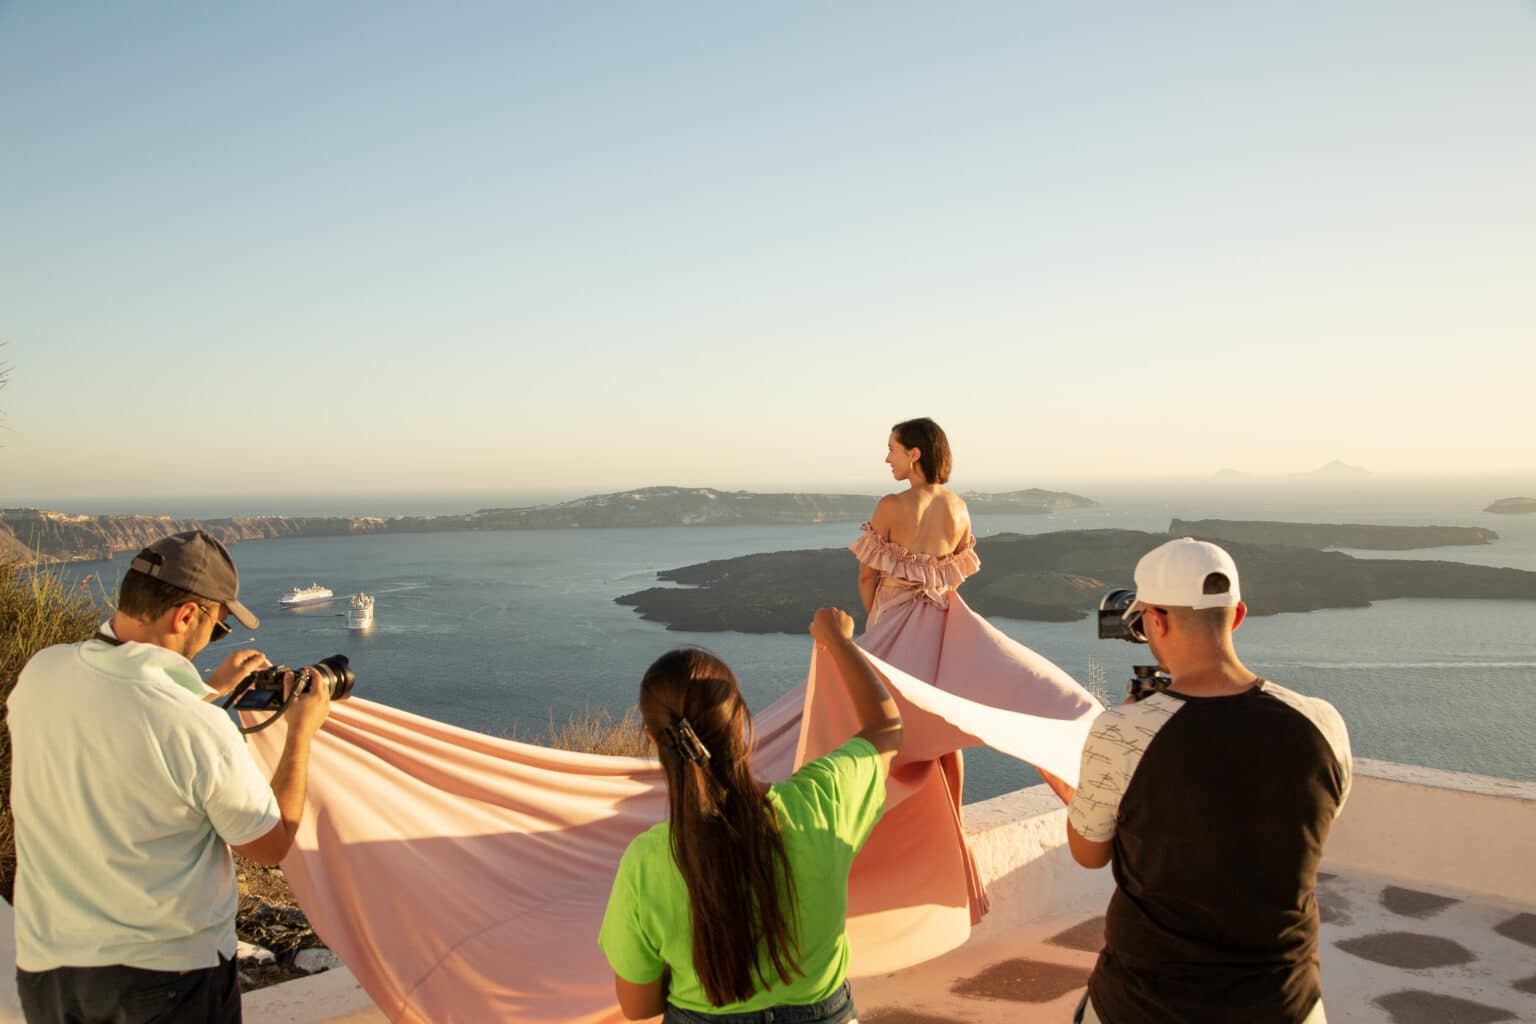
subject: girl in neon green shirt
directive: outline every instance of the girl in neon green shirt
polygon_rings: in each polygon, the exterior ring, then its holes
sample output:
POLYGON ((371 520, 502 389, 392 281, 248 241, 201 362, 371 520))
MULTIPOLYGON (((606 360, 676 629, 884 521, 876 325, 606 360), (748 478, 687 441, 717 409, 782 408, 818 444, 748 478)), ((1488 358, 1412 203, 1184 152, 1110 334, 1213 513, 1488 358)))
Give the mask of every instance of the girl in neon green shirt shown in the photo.
POLYGON ((638 1021, 666 1012, 665 1024, 695 1024, 722 1019, 744 1024, 766 1009, 785 1024, 844 1024, 857 1016, 847 985, 846 882, 852 860, 883 811, 886 775, 901 741, 901 715, 877 672, 852 641, 853 619, 836 608, 818 610, 810 628, 813 638, 831 654, 858 714, 861 730, 840 748, 801 767, 789 780, 769 785, 752 778, 748 759, 752 721, 733 674, 724 662, 700 648, 678 648, 658 658, 642 679, 639 706, 648 733, 656 743, 668 783, 670 818, 632 840, 621 861, 598 939, 615 973, 616 996, 627 1018, 638 1021))

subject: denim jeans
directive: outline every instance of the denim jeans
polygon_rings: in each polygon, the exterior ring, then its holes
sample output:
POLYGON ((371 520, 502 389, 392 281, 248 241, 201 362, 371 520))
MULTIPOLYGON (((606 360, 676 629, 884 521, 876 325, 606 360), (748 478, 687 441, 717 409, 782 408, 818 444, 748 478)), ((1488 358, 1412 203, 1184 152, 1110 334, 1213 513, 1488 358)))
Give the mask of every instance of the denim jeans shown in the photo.
POLYGON ((661 1024, 844 1024, 857 1020, 857 1012, 846 980, 830 997, 817 1003, 797 1005, 783 1005, 755 1011, 719 1014, 685 1009, 668 1004, 661 1024))

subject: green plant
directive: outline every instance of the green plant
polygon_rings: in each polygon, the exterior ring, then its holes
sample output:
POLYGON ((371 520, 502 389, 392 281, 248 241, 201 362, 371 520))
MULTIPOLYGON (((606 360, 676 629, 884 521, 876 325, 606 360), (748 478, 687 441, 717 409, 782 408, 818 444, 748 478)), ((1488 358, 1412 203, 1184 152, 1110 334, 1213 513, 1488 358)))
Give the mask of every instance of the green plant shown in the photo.
POLYGON ((91 637, 104 614, 105 596, 91 589, 91 579, 75 584, 58 568, 0 562, 0 727, 0 812, 0 893, 9 903, 13 894, 15 867, 15 846, 9 800, 11 756, 9 727, 5 722, 4 702, 8 699, 23 666, 37 651, 56 644, 76 642, 91 637))

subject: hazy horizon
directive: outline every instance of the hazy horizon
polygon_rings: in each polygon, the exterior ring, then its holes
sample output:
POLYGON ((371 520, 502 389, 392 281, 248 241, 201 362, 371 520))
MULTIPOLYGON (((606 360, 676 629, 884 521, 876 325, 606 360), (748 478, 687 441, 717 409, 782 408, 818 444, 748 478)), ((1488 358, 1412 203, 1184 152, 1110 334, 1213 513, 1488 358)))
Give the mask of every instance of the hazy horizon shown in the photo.
MULTIPOLYGON (((552 504, 589 496, 669 486, 763 493, 832 493, 877 496, 906 485, 850 481, 823 484, 763 482, 726 486, 711 482, 653 481, 649 483, 570 490, 559 488, 410 490, 214 493, 19 495, 0 502, 3 507, 39 508, 69 514, 155 514, 208 519, 231 515, 383 515, 467 513, 487 508, 552 504)), ((950 481, 957 491, 996 493, 1034 488, 1073 493, 1110 505, 1129 500, 1206 500, 1214 502, 1260 498, 1305 502, 1318 499, 1346 499, 1370 505, 1400 498, 1458 497, 1466 501, 1470 513, 1500 498, 1536 495, 1536 471, 1437 476, 1379 475, 1347 480, 1276 476, 1225 479, 1214 476, 1111 477, 1069 480, 950 481)))
POLYGON ((657 484, 880 493, 888 425, 928 414, 950 432, 962 489, 1071 488, 1105 480, 1210 478, 1225 466, 1273 479, 1341 460, 1383 476, 1536 476, 1531 389, 1536 377, 1536 169, 1536 6, 1513 2, 1075 7, 986 1, 947 7, 458 4, 451 8, 334 4, 77 6, 21 0, 0 7, 0 317, 0 506, 31 499, 409 493, 583 495, 657 484))

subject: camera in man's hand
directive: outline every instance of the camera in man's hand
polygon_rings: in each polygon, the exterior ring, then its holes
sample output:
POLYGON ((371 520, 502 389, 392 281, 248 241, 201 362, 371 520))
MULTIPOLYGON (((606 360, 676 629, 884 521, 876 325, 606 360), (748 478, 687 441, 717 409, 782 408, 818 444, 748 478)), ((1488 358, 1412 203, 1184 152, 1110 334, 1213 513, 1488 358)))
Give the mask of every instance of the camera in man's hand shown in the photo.
MULTIPOLYGON (((1101 601, 1098 613, 1098 635, 1100 639, 1118 639, 1137 644, 1148 643, 1139 615, 1127 621, 1124 614, 1136 602, 1135 590, 1118 588, 1109 592, 1101 601)), ((1134 665, 1127 689, 1132 700, 1138 701, 1151 694, 1168 688, 1173 680, 1157 665, 1134 665)))
POLYGON ((295 696, 318 686, 328 687, 332 701, 349 698, 355 682, 355 675, 349 666, 349 658, 336 653, 300 671, 279 665, 251 674, 237 686, 234 707, 238 710, 257 711, 281 709, 291 699, 284 686, 284 675, 293 671, 295 678, 295 696))

